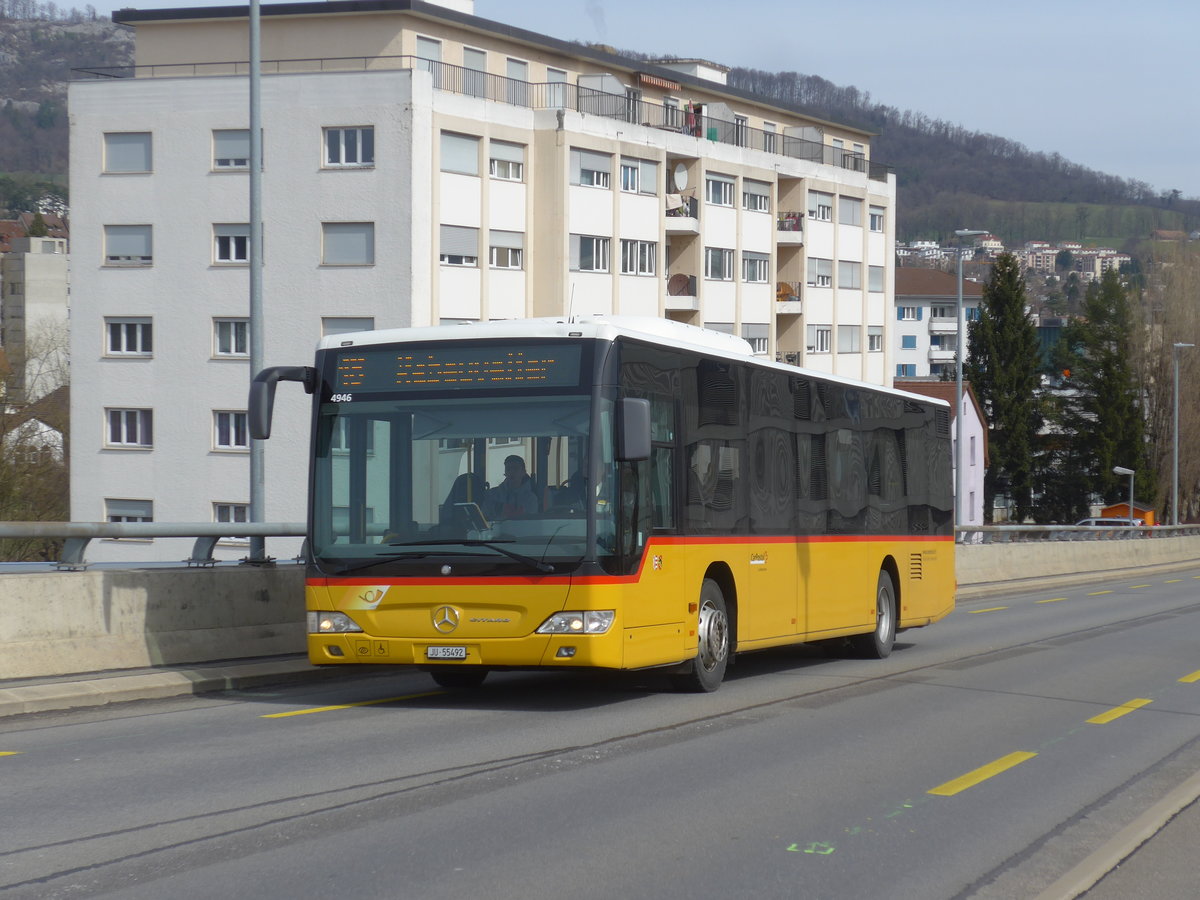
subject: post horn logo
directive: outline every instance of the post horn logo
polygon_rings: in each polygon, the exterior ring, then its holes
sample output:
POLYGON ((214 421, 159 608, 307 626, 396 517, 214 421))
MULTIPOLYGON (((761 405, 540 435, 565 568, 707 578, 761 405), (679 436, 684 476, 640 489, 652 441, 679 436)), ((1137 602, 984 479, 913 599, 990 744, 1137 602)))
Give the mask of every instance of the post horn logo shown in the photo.
POLYGON ((450 606, 441 606, 434 611, 432 618, 434 628, 441 633, 449 633, 455 630, 459 624, 460 616, 459 611, 450 606))

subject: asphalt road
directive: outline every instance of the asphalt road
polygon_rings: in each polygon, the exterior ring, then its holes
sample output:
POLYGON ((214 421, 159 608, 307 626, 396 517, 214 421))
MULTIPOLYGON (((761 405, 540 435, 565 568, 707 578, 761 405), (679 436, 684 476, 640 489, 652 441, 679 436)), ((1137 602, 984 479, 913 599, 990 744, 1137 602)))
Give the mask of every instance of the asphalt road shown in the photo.
POLYGON ((653 678, 498 673, 479 691, 447 692, 415 672, 10 718, 0 729, 0 897, 267 898, 642 898, 1031 898, 1054 889, 1200 770, 1200 570, 971 601, 933 628, 905 632, 885 662, 833 658, 811 646, 744 656, 716 695, 677 695, 653 678))

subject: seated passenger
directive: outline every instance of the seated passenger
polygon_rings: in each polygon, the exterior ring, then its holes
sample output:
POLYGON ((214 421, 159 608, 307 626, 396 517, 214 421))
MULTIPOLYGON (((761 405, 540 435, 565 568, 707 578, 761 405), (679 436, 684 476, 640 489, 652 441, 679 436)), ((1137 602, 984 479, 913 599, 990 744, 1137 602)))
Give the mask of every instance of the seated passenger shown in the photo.
POLYGON ((509 455, 504 462, 504 479, 496 486, 488 490, 484 511, 490 518, 506 519, 536 513, 539 508, 531 479, 526 472, 524 460, 519 455, 509 455))

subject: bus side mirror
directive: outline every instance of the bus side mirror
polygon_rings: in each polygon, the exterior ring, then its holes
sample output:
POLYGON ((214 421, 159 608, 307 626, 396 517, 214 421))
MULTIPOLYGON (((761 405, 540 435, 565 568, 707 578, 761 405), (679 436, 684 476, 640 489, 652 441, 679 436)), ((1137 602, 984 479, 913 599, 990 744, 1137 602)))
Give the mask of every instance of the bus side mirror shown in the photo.
POLYGON ((650 401, 639 398, 622 398, 617 401, 617 450, 616 457, 618 461, 636 461, 648 459, 651 453, 650 401))
POLYGON ((302 383, 306 392, 311 394, 316 389, 317 375, 315 368, 304 366, 275 366, 260 371, 251 382, 248 403, 248 422, 251 439, 264 440, 270 438, 276 385, 280 381, 296 381, 302 383))

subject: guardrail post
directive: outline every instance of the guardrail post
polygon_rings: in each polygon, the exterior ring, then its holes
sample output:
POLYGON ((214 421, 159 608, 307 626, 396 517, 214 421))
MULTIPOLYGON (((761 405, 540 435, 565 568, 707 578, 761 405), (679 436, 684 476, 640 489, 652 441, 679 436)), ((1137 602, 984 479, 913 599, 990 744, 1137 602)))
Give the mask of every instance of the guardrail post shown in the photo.
POLYGON ((56 568, 63 570, 76 570, 85 568, 87 564, 84 558, 84 553, 90 541, 90 537, 67 537, 64 541, 63 549, 60 559, 56 564, 56 568))

